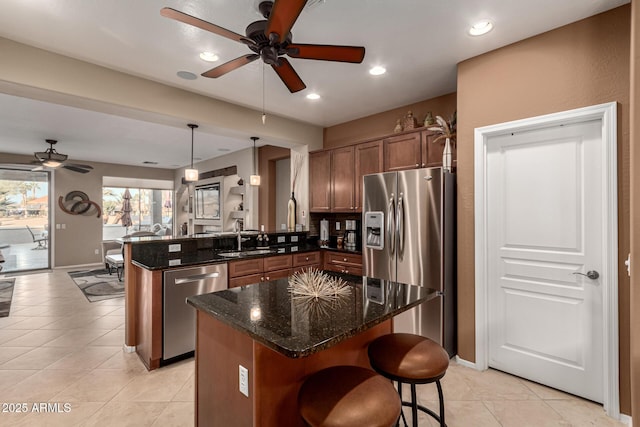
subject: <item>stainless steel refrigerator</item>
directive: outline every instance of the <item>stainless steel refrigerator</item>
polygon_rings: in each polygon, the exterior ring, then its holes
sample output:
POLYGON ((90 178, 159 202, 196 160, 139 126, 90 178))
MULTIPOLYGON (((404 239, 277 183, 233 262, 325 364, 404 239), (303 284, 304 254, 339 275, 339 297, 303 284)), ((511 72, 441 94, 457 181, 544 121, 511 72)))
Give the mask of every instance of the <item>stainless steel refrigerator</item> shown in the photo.
POLYGON ((439 292, 438 297, 394 318, 394 331, 413 333, 428 337, 441 344, 452 357, 456 352, 456 333, 455 220, 455 175, 444 171, 440 167, 374 174, 364 176, 362 251, 366 276, 433 288, 439 292))

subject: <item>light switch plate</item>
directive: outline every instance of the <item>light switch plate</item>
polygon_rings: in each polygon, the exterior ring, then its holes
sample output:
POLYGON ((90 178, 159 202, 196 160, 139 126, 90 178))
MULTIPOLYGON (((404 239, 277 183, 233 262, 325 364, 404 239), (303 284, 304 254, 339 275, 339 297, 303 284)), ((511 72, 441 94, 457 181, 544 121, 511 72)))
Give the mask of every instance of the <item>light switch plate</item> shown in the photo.
POLYGON ((336 231, 340 231, 341 227, 341 223, 339 221, 335 223, 335 225, 336 231))
POLYGON ((286 237, 284 236, 277 236, 277 243, 285 243, 286 239, 286 237))
POLYGON ((298 242, 298 236, 294 235, 292 237, 291 235, 291 239, 290 237, 292 243, 294 243, 298 242))
POLYGON ((247 397, 249 397, 249 391, 248 380, 249 382, 248 373, 248 369, 244 367, 241 365, 239 365, 239 391, 247 397))
POLYGON ((173 259, 169 260, 169 266, 174 266, 181 265, 181 259, 173 259))
POLYGON ((168 247, 168 251, 171 252, 177 252, 181 251, 181 244, 170 244, 168 247))

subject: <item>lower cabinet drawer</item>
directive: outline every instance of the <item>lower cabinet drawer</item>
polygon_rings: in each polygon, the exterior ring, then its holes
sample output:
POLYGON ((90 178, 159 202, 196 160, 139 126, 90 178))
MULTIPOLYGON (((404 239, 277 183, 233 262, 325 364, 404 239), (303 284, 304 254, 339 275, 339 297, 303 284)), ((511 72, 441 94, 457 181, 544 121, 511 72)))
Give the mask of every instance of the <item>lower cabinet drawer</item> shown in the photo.
POLYGON ((325 264, 342 264, 349 265, 362 266, 362 255, 358 254, 343 253, 337 252, 332 252, 328 251, 325 255, 325 264))
POLYGON ((233 261, 228 263, 228 274, 230 278, 241 276, 245 276, 251 274, 255 274, 262 273, 264 269, 264 262, 263 258, 256 258, 254 259, 245 260, 237 261, 233 261))
POLYGON ((271 271, 288 269, 292 267, 292 255, 280 255, 276 256, 264 258, 264 271, 266 272, 271 271))
POLYGON ((229 288, 231 288, 249 285, 259 283, 263 280, 263 275, 262 273, 256 274, 237 277, 229 279, 229 288))
POLYGON ((293 255, 293 267, 297 267, 305 265, 318 264, 320 263, 320 254, 319 250, 314 252, 306 252, 298 254, 293 255))
POLYGON ((354 275, 358 276, 362 276, 363 270, 361 266, 348 265, 332 263, 325 263, 324 268, 325 270, 354 275))
POLYGON ((292 274, 293 270, 291 269, 285 269, 281 270, 264 272, 264 281, 268 281, 275 280, 288 277, 292 274))

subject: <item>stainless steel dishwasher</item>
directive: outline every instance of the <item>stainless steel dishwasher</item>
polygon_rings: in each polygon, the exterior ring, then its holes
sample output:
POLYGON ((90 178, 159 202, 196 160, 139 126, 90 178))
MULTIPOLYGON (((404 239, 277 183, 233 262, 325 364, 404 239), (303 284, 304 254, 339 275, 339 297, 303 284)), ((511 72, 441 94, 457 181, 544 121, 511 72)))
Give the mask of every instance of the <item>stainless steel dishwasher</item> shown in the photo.
POLYGON ((187 297, 227 289, 227 264, 216 264, 207 266, 183 268, 164 271, 163 292, 163 361, 179 357, 192 355, 195 349, 196 321, 196 310, 185 302, 187 297))

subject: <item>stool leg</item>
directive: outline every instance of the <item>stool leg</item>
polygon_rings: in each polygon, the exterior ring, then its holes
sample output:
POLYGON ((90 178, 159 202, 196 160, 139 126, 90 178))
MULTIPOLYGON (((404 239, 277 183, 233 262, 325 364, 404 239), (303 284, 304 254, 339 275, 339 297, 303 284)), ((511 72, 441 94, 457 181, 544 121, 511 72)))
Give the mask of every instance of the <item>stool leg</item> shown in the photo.
POLYGON ((438 392, 439 400, 440 423, 440 427, 446 427, 445 420, 445 414, 444 401, 442 389, 441 384, 439 380, 436 380, 436 384, 438 392))
POLYGON ((411 407, 412 411, 413 427, 418 427, 418 413, 417 402, 416 389, 416 385, 412 383, 411 386, 411 407))
MULTIPOLYGON (((399 381, 397 382, 398 386, 398 391, 401 403, 402 403, 403 400, 402 397, 402 387, 403 383, 399 381)), ((408 427, 408 424, 405 417, 404 413, 402 409, 402 404, 401 405, 401 417, 403 421, 405 427, 408 427)), ((398 423, 399 425, 399 421, 398 419, 398 423)))

